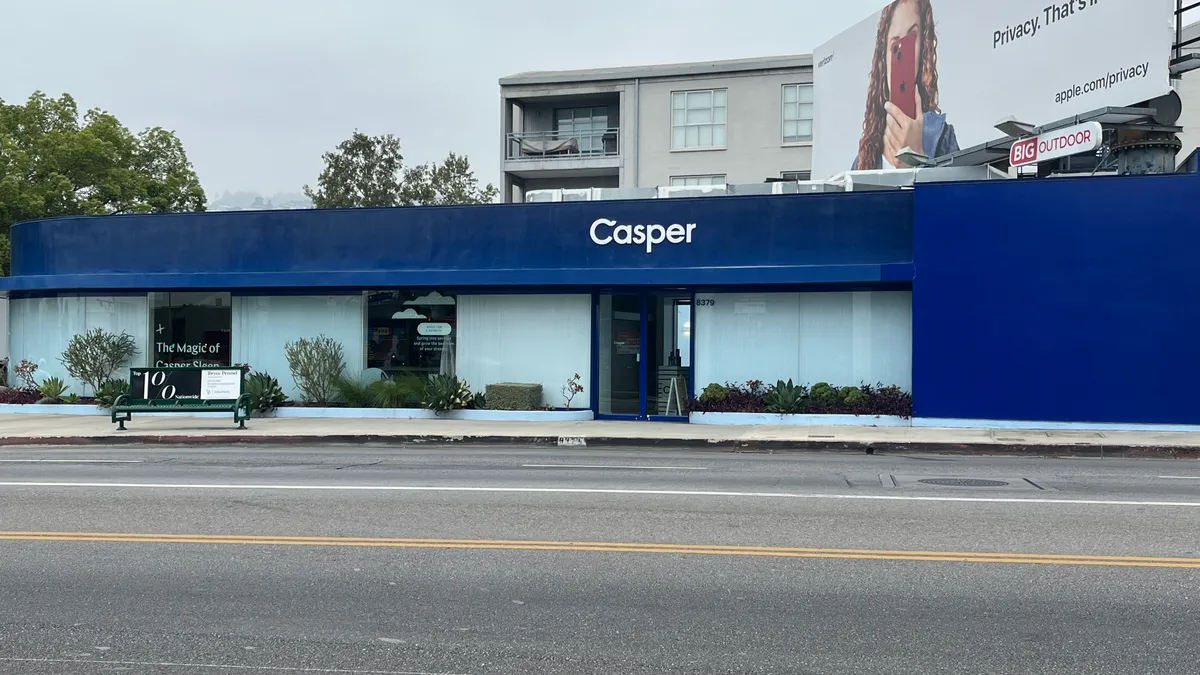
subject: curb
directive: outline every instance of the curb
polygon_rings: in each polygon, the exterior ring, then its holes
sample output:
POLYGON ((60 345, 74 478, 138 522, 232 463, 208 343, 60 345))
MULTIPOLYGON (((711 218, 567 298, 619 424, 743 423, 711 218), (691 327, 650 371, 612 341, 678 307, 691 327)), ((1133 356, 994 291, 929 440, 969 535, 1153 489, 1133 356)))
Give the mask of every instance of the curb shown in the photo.
POLYGON ((1051 457, 1200 459, 1200 447, 1146 446, 1086 444, 1007 445, 994 443, 908 443, 853 441, 834 442, 805 440, 788 441, 770 440, 759 441, 609 437, 565 438, 554 436, 488 436, 343 434, 322 436, 288 435, 263 436, 199 435, 129 435, 50 437, 0 437, 0 447, 37 446, 246 446, 251 445, 278 446, 310 444, 416 446, 465 446, 469 445, 559 447, 644 448, 699 450, 760 453, 791 452, 858 452, 868 454, 915 454, 1031 456, 1051 457))

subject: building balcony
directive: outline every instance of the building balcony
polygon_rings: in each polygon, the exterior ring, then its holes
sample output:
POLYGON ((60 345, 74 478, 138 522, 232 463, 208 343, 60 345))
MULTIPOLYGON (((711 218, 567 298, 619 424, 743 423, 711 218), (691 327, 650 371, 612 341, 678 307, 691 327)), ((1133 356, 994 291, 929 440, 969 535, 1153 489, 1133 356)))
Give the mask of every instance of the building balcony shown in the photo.
POLYGON ((587 131, 544 131, 516 132, 507 134, 507 160, 519 160, 575 159, 602 156, 619 156, 619 128, 587 131))
POLYGON ((593 176, 615 174, 620 168, 620 139, 619 128, 585 130, 561 130, 514 132, 506 134, 505 171, 521 177, 576 176, 593 176))

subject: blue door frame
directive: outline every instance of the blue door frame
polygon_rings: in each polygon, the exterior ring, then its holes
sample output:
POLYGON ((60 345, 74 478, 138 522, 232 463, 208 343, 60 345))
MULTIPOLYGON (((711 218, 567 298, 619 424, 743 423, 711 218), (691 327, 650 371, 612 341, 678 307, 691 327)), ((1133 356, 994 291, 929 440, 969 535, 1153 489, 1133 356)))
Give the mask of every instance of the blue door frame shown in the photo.
POLYGON ((650 365, 648 355, 651 299, 659 295, 687 295, 692 307, 690 318, 689 343, 690 365, 688 371, 688 392, 694 392, 695 362, 695 292, 675 289, 656 290, 617 290, 593 293, 592 300, 592 381, 591 406, 596 419, 611 420, 638 420, 688 422, 687 415, 650 415, 648 408, 648 388, 650 381, 650 365), (640 320, 638 366, 639 402, 637 414, 604 414, 599 411, 600 351, 600 299, 602 295, 640 296, 640 320))

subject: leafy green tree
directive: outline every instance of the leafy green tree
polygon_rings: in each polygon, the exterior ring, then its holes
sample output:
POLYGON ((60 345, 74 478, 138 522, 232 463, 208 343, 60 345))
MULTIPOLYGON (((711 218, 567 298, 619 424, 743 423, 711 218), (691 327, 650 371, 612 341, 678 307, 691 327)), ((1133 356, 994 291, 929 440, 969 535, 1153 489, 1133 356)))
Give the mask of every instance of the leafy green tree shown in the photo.
POLYGON ((25 220, 60 216, 187 211, 202 211, 205 207, 205 194, 179 139, 171 132, 155 126, 134 134, 110 114, 96 108, 86 112, 81 119, 75 100, 67 93, 56 99, 37 91, 23 104, 9 104, 0 99, 0 270, 9 273, 10 225, 25 220))
POLYGON ((403 185, 401 189, 401 204, 408 205, 482 204, 494 202, 499 194, 499 190, 490 183, 481 188, 471 169, 467 157, 450 153, 445 161, 440 165, 433 163, 411 167, 405 170, 403 185))
POLYGON ((405 168, 399 139, 390 134, 371 137, 356 130, 350 138, 339 144, 335 150, 324 154, 325 167, 318 177, 316 189, 306 185, 303 191, 316 208, 337 208, 492 203, 500 192, 490 183, 481 188, 466 157, 451 153, 442 164, 432 163, 405 168))
POLYGON ((402 159, 400 140, 389 134, 371 137, 356 130, 350 138, 340 143, 334 151, 324 153, 325 167, 318 178, 315 190, 305 184, 304 193, 317 208, 378 207, 398 205, 402 159))

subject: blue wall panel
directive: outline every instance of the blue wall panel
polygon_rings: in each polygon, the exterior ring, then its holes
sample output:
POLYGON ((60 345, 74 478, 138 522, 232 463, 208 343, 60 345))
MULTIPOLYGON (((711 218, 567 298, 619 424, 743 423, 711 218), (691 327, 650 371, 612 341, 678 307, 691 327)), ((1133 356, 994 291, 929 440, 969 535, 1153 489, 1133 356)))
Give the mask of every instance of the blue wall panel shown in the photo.
POLYGON ((555 286, 834 283, 910 280, 912 255, 912 193, 907 191, 820 195, 762 196, 379 209, 281 211, 68 218, 22 223, 13 228, 13 278, 0 282, 0 288, 22 289, 208 287, 487 285, 555 286), (588 234, 592 222, 601 217, 632 224, 696 223, 691 243, 661 243, 648 253, 644 245, 596 245, 588 234))
POLYGON ((1200 181, 1194 174, 1165 176, 997 181, 960 184, 924 184, 915 191, 913 338, 913 390, 917 416, 1012 420, 1199 424, 1200 414, 1195 389, 1200 379, 1200 265, 1200 219, 1194 210, 1200 181))

